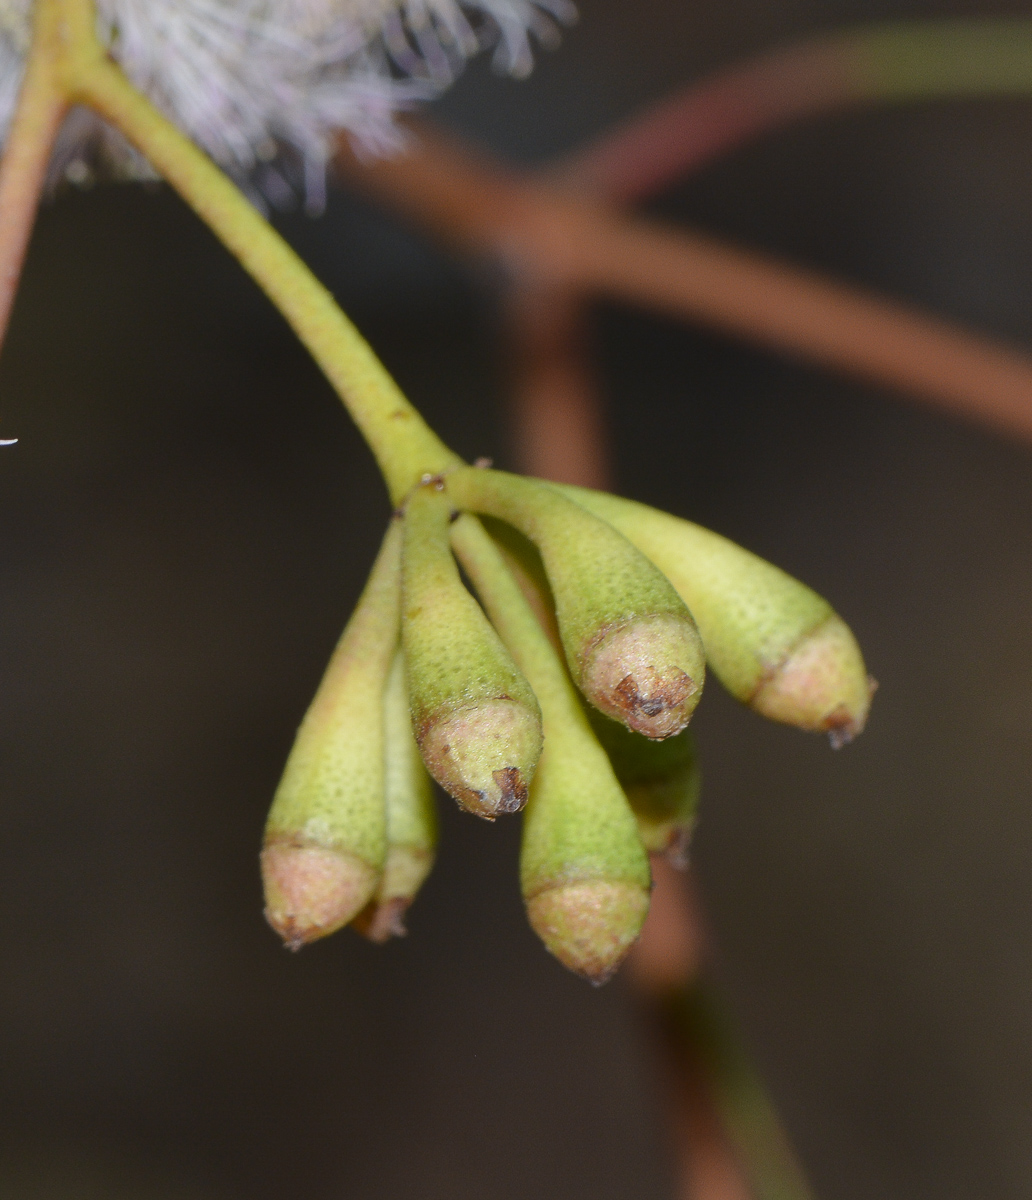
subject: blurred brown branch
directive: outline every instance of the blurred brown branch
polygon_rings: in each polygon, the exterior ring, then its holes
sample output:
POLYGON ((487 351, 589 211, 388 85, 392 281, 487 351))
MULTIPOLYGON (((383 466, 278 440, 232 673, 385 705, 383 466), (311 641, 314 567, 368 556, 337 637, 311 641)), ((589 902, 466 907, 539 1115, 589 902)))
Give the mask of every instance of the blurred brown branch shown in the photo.
POLYGON ((692 82, 607 131, 554 166, 551 177, 621 205, 643 199, 748 140, 799 118, 872 104, 881 105, 917 100, 1032 95, 1032 20, 1020 14, 992 16, 941 17, 865 22, 851 28, 811 36, 764 52, 692 82))
POLYGON ((548 174, 566 186, 624 206, 642 200, 761 133, 800 118, 842 108, 866 98, 852 71, 852 40, 848 34, 824 36, 774 50, 690 84, 616 126, 554 166, 548 174))
POLYGON ((337 162, 348 180, 459 250, 498 260, 521 282, 632 302, 661 313, 689 319, 816 364, 843 370, 1024 438, 1032 438, 1032 358, 909 307, 757 253, 735 248, 707 235, 619 213, 602 203, 570 193, 503 166, 451 136, 422 124, 410 151, 390 160, 362 163, 343 147, 337 162))
POLYGON ((704 920, 691 877, 675 869, 663 856, 653 856, 654 886, 649 914, 639 942, 634 948, 628 966, 645 1025, 655 1047, 668 1116, 668 1136, 675 1156, 678 1200, 755 1200, 719 1109, 718 1094, 699 1048, 693 1041, 694 1030, 671 1017, 671 1005, 696 987, 706 955, 704 920))

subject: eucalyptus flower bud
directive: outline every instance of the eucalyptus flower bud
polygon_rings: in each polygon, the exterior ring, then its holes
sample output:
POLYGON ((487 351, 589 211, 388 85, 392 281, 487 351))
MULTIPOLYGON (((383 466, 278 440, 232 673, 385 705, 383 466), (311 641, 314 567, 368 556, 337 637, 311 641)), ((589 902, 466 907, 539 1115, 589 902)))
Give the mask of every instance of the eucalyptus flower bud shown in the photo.
POLYGON ((522 890, 530 922, 546 946, 565 966, 597 984, 609 979, 637 938, 649 906, 650 868, 633 816, 608 759, 593 734, 584 709, 562 663, 499 552, 478 521, 466 515, 455 523, 452 536, 456 551, 495 624, 530 679, 541 702, 545 724, 545 744, 524 818, 520 868, 522 890))
POLYGON ((530 923, 549 951, 570 969, 597 984, 605 982, 619 966, 639 934, 649 907, 651 875, 633 813, 608 761, 581 712, 577 721, 572 708, 562 720, 548 723, 547 739, 524 818, 520 863, 521 888, 530 923))
POLYGON ((563 484, 561 491, 618 529, 657 565, 676 587, 698 622, 710 668, 735 697, 766 717, 812 731, 828 732, 834 746, 846 743, 863 730, 874 688, 852 632, 822 597, 775 566, 709 530, 641 504, 599 492, 563 484))
POLYGON ((267 919, 291 949, 331 933, 349 922, 369 902, 383 871, 386 849, 386 823, 384 801, 384 689, 398 641, 400 597, 401 523, 393 519, 366 586, 331 660, 315 697, 300 726, 267 821, 262 861, 267 919))
POLYGON ((666 853, 676 865, 686 866, 688 845, 695 822, 701 784, 694 741, 691 731, 687 729, 673 737, 660 742, 649 740, 598 713, 589 712, 592 729, 609 758, 616 776, 627 797, 637 822, 639 835, 649 853, 666 853))
POLYGON ((649 738, 668 738, 686 725, 701 695, 704 672, 704 650, 691 613, 663 574, 622 535, 550 486, 531 479, 490 470, 463 468, 448 475, 448 490, 460 505, 510 522, 538 547, 554 598, 560 635, 571 673, 584 694, 598 709, 649 738))
POLYGON ((373 900, 351 924, 373 942, 383 942, 406 933, 404 922, 405 913, 432 868, 437 838, 437 817, 432 782, 423 763, 412 732, 403 656, 400 651, 395 656, 384 699, 386 774, 385 783, 387 851, 383 874, 373 900))
MULTIPOLYGON (((643 845, 651 853, 665 853, 676 866, 686 867, 688 845, 695 820, 700 788, 700 780, 693 736, 688 728, 669 738, 659 741, 646 738, 601 713, 591 705, 584 706, 591 728, 606 754, 634 813, 643 845)), ((540 556, 534 545, 512 526, 488 516, 481 521, 495 543, 541 627, 558 650, 560 643, 550 591, 540 556)))
POLYGON ((450 505, 447 497, 432 484, 417 489, 408 501, 405 514, 402 631, 413 725, 422 756, 432 776, 467 810, 488 819, 522 809, 542 746, 541 715, 535 695, 479 606, 462 583, 449 544, 450 505))

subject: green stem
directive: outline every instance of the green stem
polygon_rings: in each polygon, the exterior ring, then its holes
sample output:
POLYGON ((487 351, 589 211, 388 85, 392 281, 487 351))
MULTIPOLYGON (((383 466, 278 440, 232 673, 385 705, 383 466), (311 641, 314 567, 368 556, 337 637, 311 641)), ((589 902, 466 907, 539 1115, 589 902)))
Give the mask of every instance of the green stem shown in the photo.
POLYGON ((440 472, 460 462, 425 423, 325 287, 211 160, 142 96, 108 58, 94 31, 93 0, 40 0, 61 7, 65 26, 64 78, 69 100, 91 107, 120 131, 195 211, 261 287, 295 331, 336 390, 370 446, 385 477, 393 503, 398 503, 424 474, 440 472))
POLYGON ((941 19, 924 22, 894 22, 875 24, 839 35, 839 44, 851 60, 858 98, 888 100, 1003 95, 1027 95, 1032 88, 1032 19, 1026 17, 941 19))
POLYGON ((528 681, 541 707, 546 724, 573 724, 587 728, 587 721, 573 685, 561 660, 497 548, 478 519, 466 512, 451 527, 452 546, 470 577, 496 630, 528 681))
POLYGON ((568 183, 624 205, 644 200, 680 178, 766 132, 802 118, 871 104, 937 99, 1028 95, 1032 90, 1032 18, 1002 17, 899 21, 868 24, 792 42, 730 66, 681 89, 577 151, 555 172, 568 183))
POLYGON ((679 1054, 696 1060, 704 1073, 724 1127, 739 1156, 756 1200, 815 1200, 815 1196, 802 1171, 767 1090, 721 1001, 705 983, 698 983, 671 995, 665 1005, 664 1020, 679 1054))

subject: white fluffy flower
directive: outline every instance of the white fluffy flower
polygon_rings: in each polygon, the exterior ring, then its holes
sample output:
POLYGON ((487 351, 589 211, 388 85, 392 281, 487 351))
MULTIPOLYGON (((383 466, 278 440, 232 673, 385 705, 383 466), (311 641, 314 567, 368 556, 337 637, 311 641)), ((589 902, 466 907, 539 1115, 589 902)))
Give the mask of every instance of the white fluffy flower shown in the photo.
MULTIPOLYGON (((272 164, 287 148, 303 165, 308 198, 318 203, 325 166, 335 132, 346 129, 367 149, 380 152, 397 142, 392 116, 400 109, 434 94, 454 78, 464 61, 485 45, 495 44, 495 65, 515 75, 525 75, 531 67, 530 34, 549 44, 557 38, 557 24, 573 19, 572 0, 96 0, 102 37, 130 79, 176 124, 235 176, 256 179, 275 202, 277 190, 289 187, 272 164)), ((72 116, 59 143, 57 161, 74 177, 87 172, 83 147, 90 146, 127 175, 145 174, 145 165, 87 113, 72 116)), ((29 38, 32 0, 0 0, 0 131, 7 131, 29 38)))

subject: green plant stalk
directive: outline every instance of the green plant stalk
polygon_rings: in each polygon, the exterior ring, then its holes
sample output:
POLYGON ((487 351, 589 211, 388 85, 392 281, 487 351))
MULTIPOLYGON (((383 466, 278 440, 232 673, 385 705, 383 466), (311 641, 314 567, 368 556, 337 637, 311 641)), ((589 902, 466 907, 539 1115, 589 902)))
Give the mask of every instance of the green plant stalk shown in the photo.
MULTIPOLYGON (((190 205, 259 284, 298 334, 350 411, 383 471, 393 502, 398 503, 423 474, 443 471, 459 462, 414 409, 322 284, 213 163, 142 96, 108 58, 95 34, 93 0, 37 0, 37 32, 59 20, 62 46, 53 57, 63 84, 62 103, 82 103, 94 109, 124 134, 190 205)), ((910 25, 891 23, 828 38, 843 66, 846 94, 893 100, 949 95, 1026 92, 1032 88, 1032 21, 1016 18, 944 21, 910 25)), ((11 277, 10 266, 0 260, 0 289, 11 277)), ((20 262, 15 235, 13 259, 20 262)))
POLYGON ((1027 95, 1032 91, 1032 21, 1027 16, 879 22, 822 34, 764 51, 692 83, 573 153, 561 169, 563 179, 625 205, 642 200, 763 133, 805 117, 869 105, 915 101, 1027 95))
POLYGON ((494 626, 528 681, 541 706, 543 718, 556 724, 577 728, 594 742, 594 737, 577 693, 556 651, 538 621, 497 548, 487 534, 480 521, 467 514, 462 516, 452 525, 451 540, 456 553, 473 582, 494 626))
POLYGON ((388 855, 384 875, 377 897, 381 903, 398 898, 411 902, 432 866, 438 833, 438 825, 433 784, 420 756, 412 729, 403 655, 399 648, 384 697, 386 746, 386 800, 388 855))
POLYGON ((478 519, 502 554, 520 589, 555 650, 562 656, 563 650, 555 612, 555 603, 540 554, 535 545, 512 525, 496 518, 480 515, 478 519))
POLYGON ((768 1092, 723 1005, 706 983, 698 983, 668 996, 663 1008, 664 1022, 679 1052, 698 1061, 713 1095, 719 1117, 740 1160, 756 1200, 816 1200, 801 1169, 768 1092))
POLYGON ((880 23, 832 36, 849 68, 854 95, 860 98, 894 101, 998 95, 1027 95, 1032 89, 1032 19, 1025 17, 987 17, 880 23))
POLYGON ((446 447, 409 402, 368 345, 313 273, 211 160, 139 93, 110 59, 95 34, 92 0, 39 0, 60 12, 65 32, 61 67, 66 99, 92 108, 125 136, 202 219, 254 279, 296 332, 341 398, 373 452, 388 485, 392 501, 397 505, 423 474, 440 472, 462 461, 446 447))
POLYGON ((651 741, 592 709, 587 712, 593 731, 609 758, 616 776, 635 815, 642 844, 651 853, 666 853, 675 866, 687 867, 689 844, 697 813, 701 784, 693 735, 689 728, 664 741, 651 741))
MULTIPOLYGON (((15 151, 7 174, 31 193, 48 138, 52 138, 62 108, 73 101, 90 106, 122 132, 187 201, 254 278, 298 334, 345 403, 377 458, 396 504, 423 474, 443 471, 460 460, 431 431, 318 280, 209 159, 154 108, 107 57, 95 33, 93 0, 37 0, 31 70, 58 68, 62 86, 59 106, 52 96, 24 163, 19 160, 17 130, 35 121, 31 103, 16 117, 11 144, 15 151), (53 52, 37 53, 55 27, 60 36, 53 52)), ((1025 18, 984 18, 877 25, 824 38, 829 59, 840 63, 844 98, 900 100, 945 96, 1027 93, 1032 87, 1032 21, 1025 18)), ((0 324, 2 328, 27 239, 33 205, 19 230, 0 230, 0 324)), ((3 205, 11 213, 23 212, 25 205, 3 205)))

